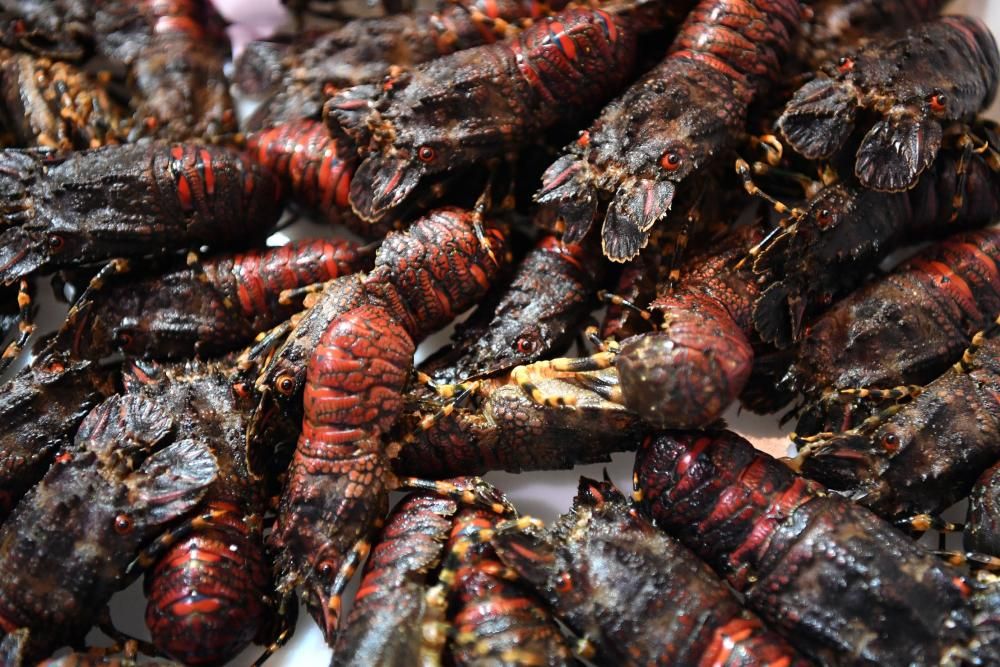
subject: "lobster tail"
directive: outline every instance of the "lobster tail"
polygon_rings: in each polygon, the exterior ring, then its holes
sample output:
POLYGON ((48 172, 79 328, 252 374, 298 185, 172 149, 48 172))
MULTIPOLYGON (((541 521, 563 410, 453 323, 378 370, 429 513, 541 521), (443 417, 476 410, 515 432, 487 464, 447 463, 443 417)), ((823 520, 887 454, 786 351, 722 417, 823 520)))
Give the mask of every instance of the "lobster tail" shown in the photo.
POLYGON ((875 124, 865 136, 857 153, 855 173, 864 186, 878 191, 895 192, 907 190, 915 186, 921 173, 932 164, 941 146, 943 132, 940 123, 935 118, 922 118, 903 113, 892 116, 875 124))
POLYGON ((829 158, 841 147, 853 130, 857 108, 857 101, 854 89, 850 84, 827 78, 820 78, 809 82, 797 91, 778 120, 778 127, 785 138, 796 151, 812 160, 829 158))
POLYGON ((230 659, 250 643, 268 618, 267 599, 261 595, 268 587, 268 576, 260 556, 262 551, 240 519, 223 517, 220 523, 197 533, 173 546, 160 560, 146 581, 148 601, 145 618, 155 646, 164 653, 186 664, 220 664, 230 659), (204 637, 211 643, 191 642, 191 637, 204 637))

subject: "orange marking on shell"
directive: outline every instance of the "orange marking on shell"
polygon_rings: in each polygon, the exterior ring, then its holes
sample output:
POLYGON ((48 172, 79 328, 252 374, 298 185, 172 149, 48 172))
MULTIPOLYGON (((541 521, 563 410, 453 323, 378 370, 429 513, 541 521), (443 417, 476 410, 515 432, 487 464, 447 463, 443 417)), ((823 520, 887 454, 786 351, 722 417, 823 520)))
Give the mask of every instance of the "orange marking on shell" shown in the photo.
POLYGON ((221 608, 221 604, 219 600, 214 598, 207 598, 205 599, 185 601, 176 603, 171 606, 171 611, 178 616, 185 616, 193 614, 211 614, 217 611, 221 608))

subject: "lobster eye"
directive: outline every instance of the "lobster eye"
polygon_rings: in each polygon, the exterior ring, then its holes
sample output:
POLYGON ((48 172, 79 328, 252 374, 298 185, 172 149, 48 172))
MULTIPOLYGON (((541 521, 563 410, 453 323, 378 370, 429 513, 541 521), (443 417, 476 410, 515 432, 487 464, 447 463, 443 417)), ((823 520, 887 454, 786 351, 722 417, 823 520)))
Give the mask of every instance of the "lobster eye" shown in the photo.
POLYGON ((235 395, 239 398, 243 399, 247 398, 250 394, 249 388, 245 382, 238 382, 233 385, 233 391, 235 395))
POLYGON ((48 237, 47 243, 48 242, 49 249, 53 252, 59 252, 63 250, 65 246, 65 238, 62 236, 57 234, 53 234, 48 237))
POLYGON ((436 152, 434 148, 426 145, 419 148, 417 154, 418 159, 423 162, 426 163, 432 162, 436 157, 436 152))
POLYGON ((287 397, 293 395, 295 390, 295 379, 291 374, 283 373, 276 378, 275 385, 277 391, 281 394, 287 397))
POLYGON ((830 209, 822 209, 816 214, 816 219, 819 224, 824 227, 829 225, 832 221, 833 215, 830 209))
POLYGON ((682 161, 681 157, 677 152, 669 151, 661 157, 660 163, 661 167, 668 171, 676 171, 680 166, 682 161))
POLYGON ((947 109, 947 98, 944 94, 938 93, 931 96, 930 101, 930 108, 932 112, 939 114, 945 113, 947 109))
POLYGON ((116 334, 115 339, 117 345, 122 348, 129 348, 134 341, 134 337, 132 333, 126 330, 121 330, 116 334))
POLYGON ((883 436, 881 440, 883 448, 891 452, 896 451, 899 447, 899 437, 893 433, 888 433, 883 436))
POLYGON ((560 576, 556 585, 556 590, 561 593, 567 593, 573 589, 573 583, 571 575, 567 572, 563 572, 560 576))
POLYGON ((114 520, 114 528, 115 532, 121 535, 126 535, 132 532, 134 528, 134 523, 131 517, 126 514, 118 514, 114 520))
POLYGON ((837 68, 840 73, 846 73, 853 70, 855 64, 853 59, 847 56, 840 58, 837 68))
POLYGON ((517 351, 522 354, 529 354, 533 353, 536 347, 535 340, 528 338, 521 338, 516 342, 517 351))
POLYGON ((316 571, 323 579, 331 580, 336 571, 335 565, 331 561, 323 560, 316 567, 316 571))

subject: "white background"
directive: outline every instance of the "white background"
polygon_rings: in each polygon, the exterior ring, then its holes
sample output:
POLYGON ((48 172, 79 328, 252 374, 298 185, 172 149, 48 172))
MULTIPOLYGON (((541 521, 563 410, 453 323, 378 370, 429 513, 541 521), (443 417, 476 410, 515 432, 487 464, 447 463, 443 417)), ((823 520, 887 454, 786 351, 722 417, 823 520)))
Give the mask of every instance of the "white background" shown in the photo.
MULTIPOLYGON (((632 454, 619 454, 607 465, 580 466, 570 471, 527 473, 516 475, 492 473, 486 477, 508 494, 520 511, 550 521, 568 508, 580 474, 600 478, 605 467, 616 483, 624 490, 631 490, 632 454)), ((215 4, 234 24, 231 30, 235 47, 240 49, 246 40, 267 35, 272 26, 283 19, 284 14, 277 0, 215 0, 215 4)), ((329 663, 330 653, 313 621, 303 609, 294 636, 288 645, 267 663, 275 667, 325 665, 329 663)), ((725 416, 732 427, 762 448, 776 455, 784 455, 787 443, 775 419, 738 414, 733 409, 725 416)), ((121 629, 137 636, 148 637, 143 621, 145 603, 141 596, 141 587, 137 584, 114 599, 112 606, 114 620, 121 629)), ((1000 0, 966 0, 950 3, 947 12, 973 14, 984 18, 996 34, 1000 34, 1000 0)), ((242 667, 250 664, 260 653, 260 647, 252 646, 230 664, 242 667)), ((295 237, 322 234, 321 228, 307 225, 304 231, 296 229, 295 237)), ((1000 100, 990 110, 991 117, 1000 119, 1000 100)))

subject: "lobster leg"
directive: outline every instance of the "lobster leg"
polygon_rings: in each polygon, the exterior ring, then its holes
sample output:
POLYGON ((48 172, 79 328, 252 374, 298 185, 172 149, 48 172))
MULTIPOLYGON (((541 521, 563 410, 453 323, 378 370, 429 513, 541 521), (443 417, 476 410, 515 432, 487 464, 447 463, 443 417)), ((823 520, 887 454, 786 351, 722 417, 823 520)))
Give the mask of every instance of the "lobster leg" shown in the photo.
POLYGON ((589 357, 575 358, 564 358, 541 361, 532 364, 515 367, 511 373, 512 380, 520 386, 535 402, 548 407, 561 406, 574 406, 576 399, 572 396, 550 396, 543 393, 535 383, 539 379, 559 376, 564 373, 574 374, 583 372, 603 370, 612 366, 617 355, 616 351, 608 351, 595 354, 589 357))
POLYGON ((32 287, 29 278, 21 278, 19 285, 17 299, 19 311, 18 336, 5 348, 0 358, 0 373, 2 373, 19 354, 36 328, 33 319, 34 308, 31 295, 32 287))

